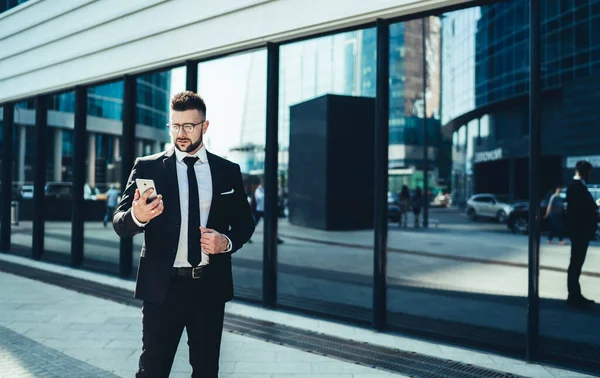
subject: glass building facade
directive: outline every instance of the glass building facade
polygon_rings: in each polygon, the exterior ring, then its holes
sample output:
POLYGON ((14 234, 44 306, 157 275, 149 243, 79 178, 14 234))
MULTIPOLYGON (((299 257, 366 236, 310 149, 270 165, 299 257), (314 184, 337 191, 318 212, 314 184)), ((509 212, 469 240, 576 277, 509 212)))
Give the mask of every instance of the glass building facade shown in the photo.
MULTIPOLYGON (((68 187, 83 163, 85 172, 84 267, 133 278, 144 236, 138 235, 131 241, 118 239, 106 223, 111 217, 105 201, 108 190, 121 190, 123 176, 137 157, 158 153, 168 148, 169 99, 177 92, 192 87, 205 99, 210 126, 204 138, 208 150, 240 165, 249 203, 255 207, 257 190, 268 183, 277 183, 266 196, 277 205, 272 213, 258 219, 253 240, 231 258, 237 298, 269 304, 265 293, 274 288, 275 306, 485 350, 525 359, 530 335, 539 336, 529 357, 600 373, 600 331, 596 309, 581 311, 566 305, 570 249, 554 237, 545 214, 550 191, 570 184, 578 159, 600 164, 600 129, 596 126, 600 116, 600 0, 545 0, 541 2, 541 161, 539 198, 529 198, 529 92, 530 78, 529 7, 527 1, 498 1, 414 19, 390 20, 388 27, 389 56, 377 50, 377 28, 370 24, 343 31, 281 43, 213 59, 186 62, 186 66, 116 78, 112 81, 86 87, 87 117, 84 160, 76 162, 75 95, 72 89, 46 96, 48 119, 44 166, 48 206, 54 206, 45 220, 45 260, 69 263, 72 219, 68 187), (540 265, 530 266, 528 230, 528 202, 542 205, 541 233, 529 237, 544 237, 540 265), (388 101, 387 128, 376 115, 378 71, 381 56, 388 60, 388 101), (528 321, 528 310, 539 304, 538 328, 528 321), (375 143, 375 131, 387 134, 388 144, 375 143), (539 302, 529 289, 530 281, 539 286, 539 302), (375 270, 377 258, 384 256, 384 269, 375 270), (378 182, 373 167, 388 175, 378 182), (267 139, 267 133, 277 131, 277 143, 267 139), (273 60, 279 62, 277 71, 267 70, 273 60), (387 204, 375 199, 387 191, 387 204), (277 109, 277 118, 267 113, 267 109, 277 109), (470 199, 473 194, 484 195, 483 199, 470 199)), ((12 158, 13 170, 13 199, 21 203, 21 223, 11 227, 10 253, 31 254, 36 140, 36 101, 25 97, 14 104, 13 154, 12 158)), ((580 279, 585 296, 600 301, 600 236, 591 243, 580 279)), ((600 175, 594 174, 588 185, 595 199, 600 198, 600 175)), ((427 351, 431 356, 448 357, 441 350, 427 351)))
MULTIPOLYGON (((443 108, 442 123, 449 126, 445 132, 457 134, 453 139, 457 141, 465 134, 464 146, 455 143, 454 148, 458 153, 463 146, 466 162, 453 169, 454 187, 460 189, 456 199, 463 202, 474 192, 492 192, 507 195, 514 199, 526 199, 528 191, 526 170, 518 168, 527 162, 528 113, 527 98, 529 87, 529 8, 525 2, 501 2, 489 6, 454 12, 442 18, 443 28, 443 86, 456 92, 443 91, 443 108), (472 166, 473 160, 491 151, 498 151, 499 158, 472 166), (496 171, 495 178, 490 178, 486 172, 496 171), (468 127, 469 122, 474 122, 476 126, 468 127)), ((599 2, 595 0, 577 1, 550 0, 541 2, 541 86, 543 93, 542 117, 544 133, 542 142, 544 158, 543 191, 550 191, 554 185, 567 183, 572 174, 572 167, 566 160, 571 157, 596 155, 595 149, 578 141, 563 143, 556 149, 557 142, 575 138, 586 139, 584 129, 591 119, 587 117, 572 117, 576 114, 593 114, 593 105, 586 105, 586 98, 593 102, 588 89, 599 75, 600 45, 597 27, 600 23, 599 2), (580 138, 569 133, 568 129, 581 128, 580 138)))

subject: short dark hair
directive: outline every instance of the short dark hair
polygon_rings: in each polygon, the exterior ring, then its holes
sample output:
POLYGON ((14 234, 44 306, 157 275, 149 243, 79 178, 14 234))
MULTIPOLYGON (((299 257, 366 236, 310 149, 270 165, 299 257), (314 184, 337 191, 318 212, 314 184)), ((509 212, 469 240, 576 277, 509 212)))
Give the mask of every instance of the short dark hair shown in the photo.
POLYGON ((591 163, 587 161, 581 160, 576 163, 576 171, 582 176, 583 176, 587 177, 591 171, 592 169, 592 165, 591 163))
POLYGON ((175 111, 183 111, 190 110, 194 109, 200 111, 205 117, 206 113, 206 106, 204 100, 197 94, 191 91, 183 91, 185 92, 180 92, 174 95, 171 101, 171 109, 175 111))

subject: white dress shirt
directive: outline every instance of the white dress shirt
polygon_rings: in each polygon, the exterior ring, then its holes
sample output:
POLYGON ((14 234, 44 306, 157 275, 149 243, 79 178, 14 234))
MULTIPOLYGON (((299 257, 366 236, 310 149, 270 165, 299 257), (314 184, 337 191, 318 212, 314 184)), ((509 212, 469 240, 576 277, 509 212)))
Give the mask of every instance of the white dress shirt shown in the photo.
POLYGON ((585 181, 585 180, 582 179, 579 175, 575 175, 573 178, 574 180, 578 180, 581 181, 587 188, 587 185, 585 181))
MULTIPOLYGON (((208 218, 212 201, 212 180, 210 168, 205 147, 203 145, 195 154, 191 155, 175 148, 177 177, 179 190, 180 207, 181 221, 179 241, 176 257, 173 266, 177 268, 182 267, 192 267, 188 260, 188 236, 189 198, 189 191, 187 171, 187 166, 183 161, 184 158, 190 156, 199 158, 194 167, 198 186, 199 200, 200 221, 201 227, 206 228, 208 218)), ((202 257, 199 266, 209 265, 209 254, 202 252, 202 257)), ((147 224, 139 222, 132 211, 132 216, 134 221, 138 226, 142 227, 147 224)), ((229 252, 231 249, 231 240, 225 235, 224 235, 228 242, 228 249, 222 252, 229 252)))

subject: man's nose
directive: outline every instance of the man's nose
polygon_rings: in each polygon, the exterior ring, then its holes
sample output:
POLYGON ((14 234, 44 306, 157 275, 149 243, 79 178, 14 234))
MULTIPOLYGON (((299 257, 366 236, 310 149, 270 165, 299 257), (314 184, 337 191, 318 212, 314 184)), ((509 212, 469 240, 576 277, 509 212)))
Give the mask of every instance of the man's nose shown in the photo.
POLYGON ((185 131, 183 127, 179 127, 181 128, 177 131, 176 136, 180 137, 178 136, 182 135, 184 136, 186 135, 185 131))

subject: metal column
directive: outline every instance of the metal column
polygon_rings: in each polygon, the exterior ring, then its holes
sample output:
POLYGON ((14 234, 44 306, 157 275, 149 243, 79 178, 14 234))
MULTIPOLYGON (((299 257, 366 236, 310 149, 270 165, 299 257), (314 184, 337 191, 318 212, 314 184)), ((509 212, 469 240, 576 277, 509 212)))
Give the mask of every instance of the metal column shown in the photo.
POLYGON ((380 330, 386 327, 387 320, 387 289, 386 285, 387 263, 387 237, 388 230, 387 207, 388 175, 389 122, 389 22, 379 18, 376 23, 377 40, 376 95, 376 108, 374 138, 375 161, 374 172, 374 260, 373 283, 373 329, 380 330))
POLYGON ((423 227, 428 228, 429 202, 429 194, 428 187, 429 183, 428 176, 429 167, 428 152, 429 143, 427 121, 427 102, 426 98, 427 88, 427 69, 426 36, 427 36, 426 29, 426 21, 428 17, 422 18, 422 46, 423 54, 422 52, 423 78, 423 106, 424 110, 423 119, 424 144, 423 167, 424 174, 423 189, 423 194, 425 199, 423 203, 423 227))
POLYGON ((529 168, 529 235, 528 294, 527 317, 527 336, 526 357, 528 361, 534 360, 538 349, 539 325, 539 258, 540 236, 540 192, 539 178, 541 150, 541 130, 539 108, 540 84, 540 0, 530 0, 530 42, 530 80, 529 103, 529 133, 530 137, 529 146, 530 163, 529 168))
MULTIPOLYGON (((136 77, 131 75, 124 76, 124 82, 123 115, 122 113, 123 125, 122 148, 122 162, 121 191, 125 190, 134 161, 135 157, 135 135, 136 113, 136 77)), ((132 271, 133 247, 133 238, 121 238, 120 243, 120 249, 119 272, 121 277, 128 277, 132 271)))
POLYGON ((5 103, 3 110, 3 132, 2 155, 2 173, 1 177, 2 183, 2 194, 0 208, 2 209, 1 216, 0 245, 0 251, 9 251, 11 242, 11 216, 12 210, 11 206, 12 194, 12 175, 13 153, 14 103, 5 103))
POLYGON ((191 91, 197 93, 198 91, 198 62, 190 60, 186 61, 186 90, 191 91))
MULTIPOLYGON (((86 169, 85 165, 86 161, 87 141, 86 137, 87 129, 87 87, 78 85, 75 90, 74 141, 73 178, 73 195, 72 218, 71 253, 71 266, 78 267, 83 263, 84 253, 84 229, 85 221, 84 198, 84 187, 86 179, 86 169)), ((95 164, 91 160, 88 164, 95 164)))
POLYGON ((263 262, 263 306, 272 307, 276 306, 277 288, 277 231, 278 213, 277 209, 278 197, 278 110, 279 88, 279 45, 275 43, 267 43, 267 98, 265 168, 265 208, 264 231, 263 262))
POLYGON ((32 258, 36 260, 41 260, 44 250, 44 204, 46 175, 46 160, 47 120, 47 97, 44 95, 38 95, 35 99, 35 157, 33 170, 34 172, 34 196, 33 201, 34 207, 32 249, 32 258))

